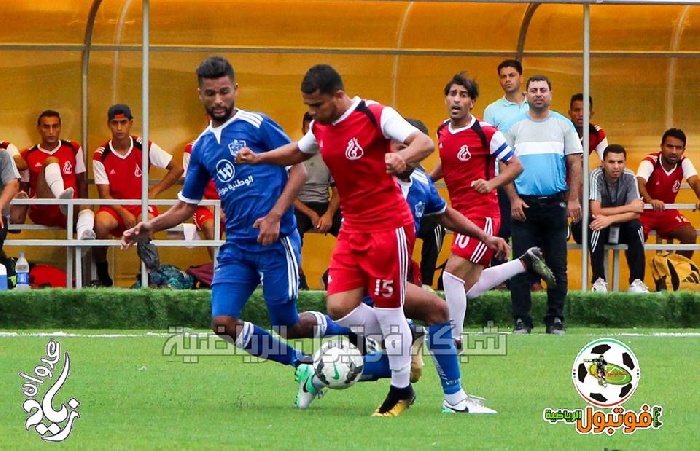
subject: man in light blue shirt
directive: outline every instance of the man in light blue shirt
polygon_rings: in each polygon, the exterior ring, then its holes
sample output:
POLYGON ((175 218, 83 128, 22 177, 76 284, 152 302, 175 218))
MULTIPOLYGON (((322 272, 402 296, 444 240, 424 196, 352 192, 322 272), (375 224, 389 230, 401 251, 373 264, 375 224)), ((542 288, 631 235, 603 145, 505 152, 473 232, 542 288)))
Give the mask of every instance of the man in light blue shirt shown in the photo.
MULTIPOLYGON (((564 333, 563 307, 568 288, 567 271, 567 249, 568 215, 575 223, 581 219, 580 189, 582 178, 582 147, 573 123, 566 117, 549 109, 552 99, 551 82, 545 75, 535 75, 527 81, 527 99, 530 110, 512 119, 505 135, 508 142, 514 149, 524 168, 523 172, 506 188, 511 202, 511 220, 513 253, 518 256, 531 247, 539 244, 556 279, 556 284, 547 287, 548 309, 544 319, 547 333, 560 335, 564 333)), ((528 333, 532 330, 531 305, 531 295, 526 276, 521 274, 511 279, 511 296, 516 333, 528 333)))
MULTIPOLYGON (((501 132, 505 133, 506 129, 502 127, 511 119, 521 113, 528 111, 528 104, 521 87, 523 80, 523 69, 520 60, 508 59, 501 62, 497 68, 500 86, 504 92, 504 96, 488 105, 484 111, 483 119, 498 128, 501 132)), ((501 222, 498 232, 499 237, 509 240, 511 235, 511 226, 510 202, 504 188, 498 188, 498 200, 501 217, 501 222)), ((492 260, 492 267, 505 262, 495 256, 492 260)), ((498 172, 498 162, 496 168, 498 172)))

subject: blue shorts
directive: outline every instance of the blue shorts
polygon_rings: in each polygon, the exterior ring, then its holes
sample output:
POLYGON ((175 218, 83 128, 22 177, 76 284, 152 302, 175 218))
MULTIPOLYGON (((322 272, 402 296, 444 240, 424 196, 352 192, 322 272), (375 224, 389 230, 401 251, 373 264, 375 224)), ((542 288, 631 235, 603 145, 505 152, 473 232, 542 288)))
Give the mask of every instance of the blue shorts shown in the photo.
POLYGON ((227 242, 222 246, 212 282, 212 316, 229 316, 239 319, 243 308, 257 286, 262 283, 263 294, 272 326, 292 326, 298 322, 299 317, 296 303, 298 296, 298 277, 300 262, 300 239, 296 229, 293 233, 268 246, 253 243, 242 245, 227 242))

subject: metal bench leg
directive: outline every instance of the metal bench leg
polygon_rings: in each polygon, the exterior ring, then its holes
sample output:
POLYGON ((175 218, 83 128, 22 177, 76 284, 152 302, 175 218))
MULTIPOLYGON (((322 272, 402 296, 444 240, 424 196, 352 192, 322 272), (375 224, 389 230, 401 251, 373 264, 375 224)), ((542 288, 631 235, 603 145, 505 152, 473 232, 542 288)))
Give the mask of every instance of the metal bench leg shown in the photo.
POLYGON ((616 292, 620 291, 620 249, 613 249, 613 290, 616 292))

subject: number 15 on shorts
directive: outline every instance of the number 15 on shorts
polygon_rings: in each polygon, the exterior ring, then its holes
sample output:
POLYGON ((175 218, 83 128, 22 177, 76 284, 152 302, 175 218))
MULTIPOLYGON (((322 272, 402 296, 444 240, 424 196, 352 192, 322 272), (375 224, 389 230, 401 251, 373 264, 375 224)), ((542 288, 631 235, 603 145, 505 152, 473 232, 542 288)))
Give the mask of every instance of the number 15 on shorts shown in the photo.
POLYGON ((381 279, 376 279, 375 282, 374 295, 376 296, 389 297, 393 296, 394 292, 393 284, 393 280, 381 279))

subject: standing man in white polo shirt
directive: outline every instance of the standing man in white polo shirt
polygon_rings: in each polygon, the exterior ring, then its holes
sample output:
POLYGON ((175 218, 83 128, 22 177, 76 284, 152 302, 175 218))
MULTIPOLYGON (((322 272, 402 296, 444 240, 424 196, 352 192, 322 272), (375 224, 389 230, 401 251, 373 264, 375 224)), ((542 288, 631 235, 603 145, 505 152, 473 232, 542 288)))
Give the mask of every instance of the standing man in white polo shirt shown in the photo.
MULTIPOLYGON (((515 255, 520 255, 532 246, 539 245, 544 254, 545 261, 555 275, 556 283, 547 287, 548 309, 544 319, 547 333, 560 335, 564 333, 563 307, 568 288, 567 271, 567 249, 568 215, 576 222, 581 219, 580 191, 582 176, 582 146, 572 122, 562 114, 549 110, 552 98, 551 82, 545 75, 535 75, 528 80, 526 94, 530 110, 513 119, 505 134, 507 142, 513 147, 524 168, 523 172, 510 184, 506 187, 511 203, 512 248, 515 255), (565 183, 568 169, 570 184, 565 183)), ((531 305, 531 295, 526 276, 522 273, 511 279, 511 296, 516 333, 528 333, 532 330, 531 305)))

